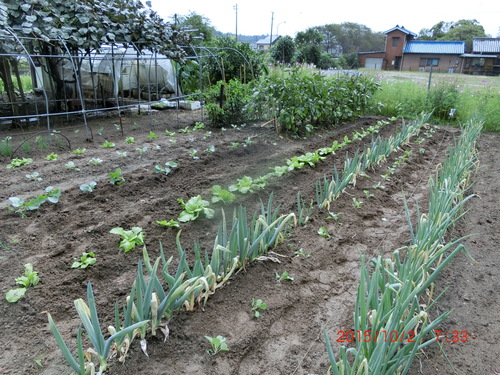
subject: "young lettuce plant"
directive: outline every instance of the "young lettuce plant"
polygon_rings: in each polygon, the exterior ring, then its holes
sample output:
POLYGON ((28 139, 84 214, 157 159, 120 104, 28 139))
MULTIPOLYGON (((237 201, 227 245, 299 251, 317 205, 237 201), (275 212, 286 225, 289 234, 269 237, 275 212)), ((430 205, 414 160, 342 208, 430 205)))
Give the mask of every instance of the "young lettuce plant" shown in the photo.
POLYGON ((228 189, 230 192, 237 191, 243 194, 245 194, 249 192, 253 192, 252 188, 253 186, 253 180, 252 178, 248 176, 244 176, 243 178, 237 180, 237 184, 230 185, 228 189))
POLYGON ((183 222, 193 221, 197 219, 202 212, 206 218, 211 219, 215 213, 213 209, 208 208, 209 202, 205 200, 199 195, 189 199, 186 203, 181 199, 177 199, 181 205, 183 209, 179 216, 178 221, 183 222))
POLYGON ((22 166, 27 165, 33 162, 33 159, 31 158, 23 158, 21 159, 15 158, 13 159, 12 159, 10 164, 7 165, 7 168, 14 168, 22 166))
POLYGON ((71 267, 72 268, 79 268, 84 269, 96 263, 95 253, 93 252, 83 252, 81 257, 79 258, 74 258, 74 261, 71 267))
POLYGON ((134 227, 130 230, 125 230, 121 227, 116 227, 111 229, 110 233, 120 235, 122 238, 120 242, 119 248, 122 248, 124 251, 126 253, 134 249, 136 245, 144 245, 144 234, 141 227, 134 227))
POLYGON ((169 219, 171 220, 166 221, 168 220, 157 221, 157 224, 163 226, 175 228, 179 228, 179 222, 173 219, 169 219))
POLYGON ((231 204, 236 198, 235 194, 234 194, 229 191, 224 189, 219 185, 214 185, 211 190, 212 192, 212 203, 216 203, 221 202, 224 204, 231 204))
POLYGON ((31 286, 36 286, 40 281, 39 277, 37 272, 33 270, 33 265, 29 263, 24 265, 24 275, 16 278, 15 280, 18 285, 21 285, 21 288, 18 288, 10 290, 6 293, 6 300, 11 303, 16 302, 25 295, 27 289, 31 286))
POLYGON ((122 172, 121 168, 117 168, 114 172, 111 172, 109 173, 110 183, 114 185, 118 186, 124 183, 125 182, 125 178, 122 176, 122 172))

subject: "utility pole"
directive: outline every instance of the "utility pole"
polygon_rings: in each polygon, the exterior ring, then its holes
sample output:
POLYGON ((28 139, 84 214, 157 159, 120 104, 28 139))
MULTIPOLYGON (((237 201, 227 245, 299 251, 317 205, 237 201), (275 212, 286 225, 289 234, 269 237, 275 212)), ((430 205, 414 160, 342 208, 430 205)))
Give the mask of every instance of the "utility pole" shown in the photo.
POLYGON ((236 32, 235 30, 236 37, 236 41, 238 41, 238 4, 235 4, 233 8, 235 9, 236 17, 236 32))
POLYGON ((272 12, 271 24, 271 28, 270 39, 269 48, 271 48, 272 44, 273 28, 273 22, 274 16, 274 12, 272 12))

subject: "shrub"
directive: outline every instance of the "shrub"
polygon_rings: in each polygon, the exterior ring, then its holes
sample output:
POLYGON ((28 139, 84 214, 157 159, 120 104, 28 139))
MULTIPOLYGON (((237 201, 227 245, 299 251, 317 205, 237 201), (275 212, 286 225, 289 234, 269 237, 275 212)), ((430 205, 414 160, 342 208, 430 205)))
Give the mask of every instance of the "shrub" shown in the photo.
POLYGON ((233 79, 226 83, 219 81, 216 85, 212 86, 208 92, 203 95, 206 103, 205 109, 206 108, 211 125, 218 127, 234 123, 244 122, 245 118, 244 109, 251 99, 250 94, 250 87, 246 84, 241 83, 238 79, 233 79))

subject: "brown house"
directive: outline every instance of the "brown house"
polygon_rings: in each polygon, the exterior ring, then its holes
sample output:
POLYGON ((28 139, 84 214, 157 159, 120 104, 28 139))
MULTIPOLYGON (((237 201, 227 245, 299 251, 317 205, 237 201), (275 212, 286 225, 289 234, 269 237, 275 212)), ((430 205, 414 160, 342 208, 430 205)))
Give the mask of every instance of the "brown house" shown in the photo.
POLYGON ((386 36, 386 43, 384 51, 366 52, 362 52, 358 53, 358 59, 361 67, 372 69, 393 70, 400 70, 403 56, 403 50, 407 43, 412 40, 418 35, 397 24, 396 26, 384 32, 386 36))
POLYGON ((402 61, 400 69, 407 71, 428 71, 431 69, 436 72, 445 72, 452 73, 461 71, 463 61, 462 56, 465 51, 465 42, 455 41, 422 41, 414 40, 407 43, 404 48, 402 61))

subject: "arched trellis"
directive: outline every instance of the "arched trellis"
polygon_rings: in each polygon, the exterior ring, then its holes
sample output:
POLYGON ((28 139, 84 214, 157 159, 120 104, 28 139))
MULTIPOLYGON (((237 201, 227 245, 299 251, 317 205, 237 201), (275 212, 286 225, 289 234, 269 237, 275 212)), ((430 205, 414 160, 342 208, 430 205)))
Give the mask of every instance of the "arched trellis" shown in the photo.
MULTIPOLYGON (((33 85, 33 99, 22 103, 15 100, 9 103, 3 102, 3 104, 31 106, 31 110, 19 115, 0 113, 0 130, 2 122, 7 123, 11 121, 28 122, 35 121, 40 124, 42 119, 46 124, 49 144, 53 130, 52 119, 58 116, 81 116, 88 141, 94 137, 87 121, 88 117, 102 111, 116 110, 120 118, 124 108, 137 107, 137 111, 141 112, 141 105, 154 103, 162 96, 167 96, 166 87, 159 84, 159 68, 161 61, 169 60, 164 56, 132 43, 126 46, 111 44, 101 48, 106 49, 107 54, 94 50, 72 52, 65 40, 61 39, 55 41, 61 47, 59 54, 47 55, 33 50, 33 46, 41 39, 17 35, 13 29, 7 28, 0 38, 9 38, 14 41, 18 47, 15 53, 0 53, 0 57, 8 57, 27 60, 33 85), (61 92, 54 94, 53 82, 48 81, 48 59, 57 59, 60 63, 63 84, 61 92), (112 95, 104 94, 102 73, 99 66, 104 60, 109 60, 108 73, 112 95), (136 67, 136 76, 128 75, 129 82, 118 82, 126 66, 132 64, 132 59, 136 67), (127 100, 124 87, 135 87, 137 98, 133 100, 127 100), (64 102, 63 111, 54 110, 58 102, 64 102), (145 66, 147 73, 140 78, 141 66, 145 66), (43 106, 40 108, 40 100, 34 91, 43 96, 43 106), (87 64, 88 72, 84 72, 82 66, 87 64), (113 105, 107 105, 110 101, 113 105), (85 78, 89 81, 84 83, 85 78)), ((203 87, 202 76, 204 58, 215 59, 222 74, 223 70, 216 51, 229 50, 240 55, 248 66, 252 76, 255 76, 251 64, 241 52, 232 47, 210 47, 189 45, 190 50, 194 52, 194 56, 188 56, 184 59, 196 59, 199 64, 199 91, 185 95, 181 94, 178 78, 178 65, 173 63, 175 82, 175 87, 168 100, 176 101, 197 96, 202 102, 203 87)), ((24 131, 19 135, 27 135, 24 131)))

